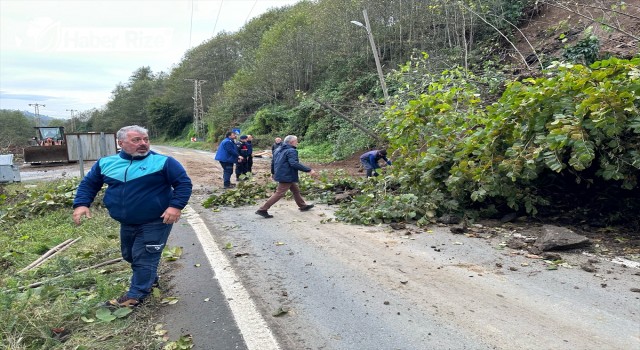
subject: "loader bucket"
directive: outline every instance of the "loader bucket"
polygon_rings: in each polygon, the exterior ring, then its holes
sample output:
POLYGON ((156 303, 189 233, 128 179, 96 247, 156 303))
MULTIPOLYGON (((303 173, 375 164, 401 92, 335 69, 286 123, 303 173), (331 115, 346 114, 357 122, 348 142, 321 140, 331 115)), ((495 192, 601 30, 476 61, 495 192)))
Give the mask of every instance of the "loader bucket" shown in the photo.
POLYGON ((23 152, 24 158, 24 162, 34 164, 42 163, 61 162, 68 162, 68 158, 67 145, 54 145, 50 146, 38 146, 26 147, 23 152))

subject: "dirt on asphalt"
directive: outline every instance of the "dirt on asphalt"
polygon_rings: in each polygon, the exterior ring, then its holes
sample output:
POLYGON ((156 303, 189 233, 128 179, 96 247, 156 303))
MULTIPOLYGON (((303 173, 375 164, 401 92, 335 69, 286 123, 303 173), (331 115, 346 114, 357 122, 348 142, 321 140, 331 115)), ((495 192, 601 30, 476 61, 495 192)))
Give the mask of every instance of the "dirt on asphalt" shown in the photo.
MULTIPOLYGON (((635 261, 640 261, 640 233, 625 227, 593 227, 572 225, 567 227, 589 238, 593 244, 587 249, 586 253, 594 254, 612 259, 619 257, 635 261)), ((193 150, 173 151, 173 148, 168 148, 161 146, 152 146, 161 153, 169 153, 183 164, 194 184, 193 196, 191 201, 201 203, 212 194, 222 190, 222 172, 219 163, 214 160, 212 152, 193 150)), ((66 164, 54 163, 34 166, 27 164, 19 165, 22 181, 39 180, 47 180, 76 177, 80 176, 80 165, 76 163, 66 164)), ((545 224, 554 224, 553 221, 536 218, 519 217, 507 222, 486 220, 479 223, 487 227, 493 227, 514 232, 530 231, 530 235, 540 235, 540 228, 545 224)), ((316 171, 326 170, 330 171, 341 169, 347 174, 353 176, 363 176, 358 153, 347 159, 326 164, 306 163, 316 171)), ((253 169, 258 181, 266 181, 269 177, 260 177, 260 174, 269 174, 271 158, 266 156, 254 159, 253 169)), ((84 165, 84 173, 88 172, 95 161, 86 161, 84 165)))
MULTIPOLYGON (((368 227, 328 222, 333 216, 334 206, 319 205, 303 218, 290 201, 280 201, 271 211, 277 218, 266 220, 254 214, 256 207, 228 208, 216 213, 202 208, 201 203, 212 194, 222 192, 222 174, 220 165, 209 152, 154 146, 158 152, 173 156, 184 165, 194 184, 191 205, 215 231, 220 242, 233 242, 234 250, 228 253, 263 313, 269 316, 277 306, 291 307, 290 316, 268 319, 285 348, 343 348, 351 322, 369 317, 381 307, 380 315, 387 313, 390 305, 397 311, 397 327, 416 327, 419 317, 434 317, 434 321, 469 329, 469 337, 498 348, 531 348, 537 334, 544 334, 541 348, 594 348, 595 340, 583 339, 586 331, 597 340, 599 348, 622 348, 639 340, 616 336, 629 334, 615 325, 623 319, 626 324, 638 320, 639 308, 620 305, 637 305, 640 298, 640 268, 637 241, 614 232, 594 232, 588 247, 559 252, 554 256, 535 255, 526 249, 526 244, 541 233, 542 222, 533 222, 521 217, 511 222, 490 221, 471 224, 462 231, 455 231, 456 225, 439 224, 426 227, 381 225, 368 227), (366 299, 352 301, 367 306, 361 311, 351 303, 342 305, 337 297, 331 310, 340 310, 340 316, 319 328, 340 326, 339 321, 344 320, 343 331, 333 329, 334 334, 310 334, 305 329, 319 329, 318 323, 329 311, 317 306, 327 302, 313 299, 334 291, 324 289, 337 285, 344 289, 359 288, 354 295, 360 295, 366 299), (325 282, 311 280, 309 273, 320 273, 327 268, 325 282), (298 265, 280 266, 286 260, 298 265), (234 220, 246 218, 240 226, 234 220), (478 319, 492 320, 483 325, 478 319), (301 286, 300 278, 309 280, 301 286), (284 242, 283 247, 273 242, 284 242)), ((21 167, 24 177, 74 176, 77 164, 57 167, 21 167)), ((397 334, 409 332, 420 344, 431 344, 428 339, 458 337, 432 329, 406 328, 397 330, 397 334)), ((360 175, 357 157, 339 163, 319 166, 311 164, 315 170, 341 168, 353 175, 360 175)), ((270 172, 270 158, 255 158, 254 171, 258 176, 270 172)), ((441 348, 456 348, 457 343, 440 344, 441 348)), ((356 336, 364 330, 351 330, 356 336)))

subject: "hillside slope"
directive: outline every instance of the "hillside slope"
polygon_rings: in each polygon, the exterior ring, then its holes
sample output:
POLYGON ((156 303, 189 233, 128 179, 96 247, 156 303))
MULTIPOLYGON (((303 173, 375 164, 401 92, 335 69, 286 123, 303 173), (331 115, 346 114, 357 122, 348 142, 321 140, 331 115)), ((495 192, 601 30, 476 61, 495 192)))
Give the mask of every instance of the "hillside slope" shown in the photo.
MULTIPOLYGON (((640 29, 640 0, 630 0, 625 2, 609 0, 581 0, 570 4, 564 1, 545 1, 540 5, 530 9, 527 13, 528 18, 524 22, 520 29, 522 35, 517 35, 516 46, 531 66, 540 66, 536 61, 535 54, 543 61, 561 57, 569 51, 579 45, 583 45, 574 51, 582 49, 590 50, 590 43, 586 40, 592 35, 597 37, 597 51, 600 58, 611 56, 622 58, 630 58, 640 53, 639 45, 640 29)), ((522 64, 520 57, 516 52, 511 52, 511 58, 522 64)))

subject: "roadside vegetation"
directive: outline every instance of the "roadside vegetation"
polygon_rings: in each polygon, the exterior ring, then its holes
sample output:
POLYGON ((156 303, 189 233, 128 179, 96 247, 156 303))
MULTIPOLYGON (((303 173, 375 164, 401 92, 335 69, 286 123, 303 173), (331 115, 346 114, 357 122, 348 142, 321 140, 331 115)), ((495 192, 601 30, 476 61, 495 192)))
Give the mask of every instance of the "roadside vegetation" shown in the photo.
MULTIPOLYGON (((391 78, 405 86, 409 100, 384 114, 378 128, 393 151, 394 165, 379 178, 364 180, 338 176, 322 177, 316 186, 303 182, 301 186, 307 195, 320 195, 327 190, 339 193, 350 191, 337 214, 338 218, 348 222, 367 224, 398 221, 414 221, 420 225, 434 222, 438 216, 453 214, 470 219, 499 218, 508 213, 551 216, 572 211, 566 205, 580 201, 579 212, 573 212, 573 223, 586 222, 596 227, 624 225, 632 229, 640 227, 636 213, 640 206, 638 199, 638 177, 640 166, 640 57, 630 60, 610 59, 587 65, 557 63, 544 71, 542 76, 509 83, 497 101, 491 104, 483 103, 482 79, 457 68, 437 75, 422 71, 429 61, 426 54, 403 66, 391 78), (422 79, 406 81, 407 71, 422 72, 422 79)), ((239 204, 235 200, 243 188, 210 197, 204 205, 239 204)), ((241 199, 253 203, 254 195, 241 199)))
MULTIPOLYGON (((128 264, 113 261, 120 258, 119 241, 119 227, 99 205, 93 209, 93 218, 76 227, 72 222, 70 209, 76 182, 71 180, 53 182, 4 185, 0 186, 0 229, 3 233, 0 237, 0 290, 0 348, 13 350, 30 349, 160 349, 164 340, 162 327, 152 323, 150 315, 154 308, 143 307, 133 311, 129 309, 109 310, 101 306, 107 300, 120 296, 128 288, 130 275, 128 264), (38 266, 24 270, 56 246, 70 240, 74 242, 38 266), (105 261, 111 263, 96 267, 105 261)), ((150 305, 158 304, 162 297, 160 291, 155 291, 150 305)))

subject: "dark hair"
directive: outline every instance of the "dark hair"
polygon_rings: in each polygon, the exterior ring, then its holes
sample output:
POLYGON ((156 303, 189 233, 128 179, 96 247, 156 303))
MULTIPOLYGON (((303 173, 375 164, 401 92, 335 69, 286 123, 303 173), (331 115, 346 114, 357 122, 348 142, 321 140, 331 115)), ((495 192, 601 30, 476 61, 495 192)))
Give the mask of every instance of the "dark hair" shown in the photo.
POLYGON ((387 150, 385 149, 383 149, 379 151, 380 155, 381 155, 385 157, 387 156, 387 150))
POLYGON ((225 137, 229 137, 232 135, 230 134, 235 134, 235 133, 234 131, 230 131, 226 133, 225 137))

